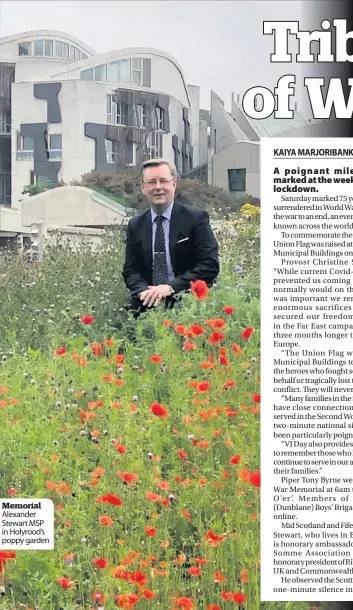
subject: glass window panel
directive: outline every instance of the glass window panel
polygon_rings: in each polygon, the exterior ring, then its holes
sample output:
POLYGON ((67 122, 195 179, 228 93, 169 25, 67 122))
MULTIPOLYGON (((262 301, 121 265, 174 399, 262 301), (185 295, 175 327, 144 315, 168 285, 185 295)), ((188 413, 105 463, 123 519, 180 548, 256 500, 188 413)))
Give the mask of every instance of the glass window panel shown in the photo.
POLYGON ((21 56, 26 56, 31 55, 31 43, 29 42, 23 42, 18 45, 18 55, 21 56))
POLYGON ((86 70, 81 72, 81 80, 85 80, 92 81, 93 79, 93 68, 86 70))
POLYGON ((63 43, 63 58, 65 59, 69 59, 69 45, 67 43, 63 43))
POLYGON ((136 70, 141 70, 141 58, 133 58, 133 69, 136 70))
POLYGON ((112 62, 108 64, 107 69, 107 80, 110 82, 118 82, 119 75, 118 70, 118 62, 112 62))
POLYGON ((134 70, 132 74, 132 80, 133 84, 139 85, 140 87, 141 83, 141 72, 137 71, 134 70))
POLYGON ((127 83, 131 82, 131 60, 129 59, 125 59, 123 60, 119 60, 119 82, 122 82, 127 83))
POLYGON ((55 53, 56 57, 60 57, 60 59, 63 55, 62 41, 61 43, 61 41, 55 41, 55 53))
POLYGON ((70 60, 73 61, 74 61, 75 57, 75 49, 71 44, 70 47, 70 60))
POLYGON ((84 53, 82 53, 82 59, 86 59, 88 56, 84 53))
POLYGON ((77 61, 80 59, 80 52, 76 47, 72 47, 74 48, 74 60, 77 61))
POLYGON ((27 151, 33 151, 34 149, 34 139, 32 138, 31 138, 26 137, 22 138, 22 150, 27 151))
POLYGON ((95 69, 95 73, 94 80, 97 81, 106 81, 107 79, 107 66, 105 63, 104 65, 96 66, 95 69))
POLYGON ((53 41, 51 40, 45 40, 44 43, 44 55, 47 56, 53 56, 53 41))
POLYGON ((61 150, 62 148, 62 135, 60 134, 54 134, 50 135, 50 149, 55 150, 61 150))
POLYGON ((34 55, 37 56, 43 56, 43 40, 36 40, 34 43, 34 55))

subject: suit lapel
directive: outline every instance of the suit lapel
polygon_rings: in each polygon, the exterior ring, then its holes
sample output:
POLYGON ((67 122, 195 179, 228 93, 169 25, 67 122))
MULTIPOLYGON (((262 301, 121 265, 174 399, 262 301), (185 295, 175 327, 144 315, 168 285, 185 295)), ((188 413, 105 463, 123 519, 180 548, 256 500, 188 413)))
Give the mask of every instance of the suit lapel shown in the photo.
POLYGON ((149 209, 146 213, 146 218, 143 224, 144 228, 142 240, 143 242, 143 249, 145 257, 145 263, 148 271, 150 272, 152 268, 152 223, 151 212, 149 209))
POLYGON ((176 255, 175 246, 178 238, 178 234, 180 229, 180 220, 181 206, 176 202, 174 202, 170 221, 169 240, 169 244, 171 261, 173 269, 174 271, 176 266, 176 262, 175 253, 176 255))

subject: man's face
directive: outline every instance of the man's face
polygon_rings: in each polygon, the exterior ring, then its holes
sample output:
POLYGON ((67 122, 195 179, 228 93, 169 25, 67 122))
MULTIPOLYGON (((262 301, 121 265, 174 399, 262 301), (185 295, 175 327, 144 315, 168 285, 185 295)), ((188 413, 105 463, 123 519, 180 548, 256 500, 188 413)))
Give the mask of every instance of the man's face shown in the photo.
POLYGON ((170 174, 170 169, 166 164, 154 167, 147 167, 144 171, 141 187, 142 191, 149 203, 156 207, 160 206, 165 207, 173 201, 176 187, 176 179, 170 174))

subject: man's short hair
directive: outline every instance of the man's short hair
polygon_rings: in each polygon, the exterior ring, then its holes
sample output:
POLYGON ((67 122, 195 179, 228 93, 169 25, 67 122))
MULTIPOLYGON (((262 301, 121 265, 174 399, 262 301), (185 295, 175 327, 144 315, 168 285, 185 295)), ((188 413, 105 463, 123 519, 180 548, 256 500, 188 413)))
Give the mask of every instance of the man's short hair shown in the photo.
POLYGON ((146 168, 151 167, 158 167, 162 165, 166 165, 169 167, 171 175, 173 178, 177 178, 178 174, 175 164, 167 160, 163 159, 151 159, 144 162, 141 167, 141 180, 143 179, 144 171, 146 168))

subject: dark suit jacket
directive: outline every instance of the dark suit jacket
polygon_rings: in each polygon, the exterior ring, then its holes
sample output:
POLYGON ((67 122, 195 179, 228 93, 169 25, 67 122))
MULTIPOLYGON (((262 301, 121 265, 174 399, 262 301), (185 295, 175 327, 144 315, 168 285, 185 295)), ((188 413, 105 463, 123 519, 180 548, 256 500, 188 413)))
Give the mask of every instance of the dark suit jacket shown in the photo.
MULTIPOLYGON (((175 201, 173 207, 170 223, 169 243, 172 267, 176 279, 170 283, 176 293, 190 289, 190 281, 204 280, 210 287, 219 273, 218 245, 210 226, 208 213, 198 208, 179 203, 175 201), (181 243, 176 243, 184 239, 181 243)), ((150 208, 143 213, 130 219, 127 229, 125 261, 122 274, 126 285, 133 298, 152 284, 152 221, 150 208)))

